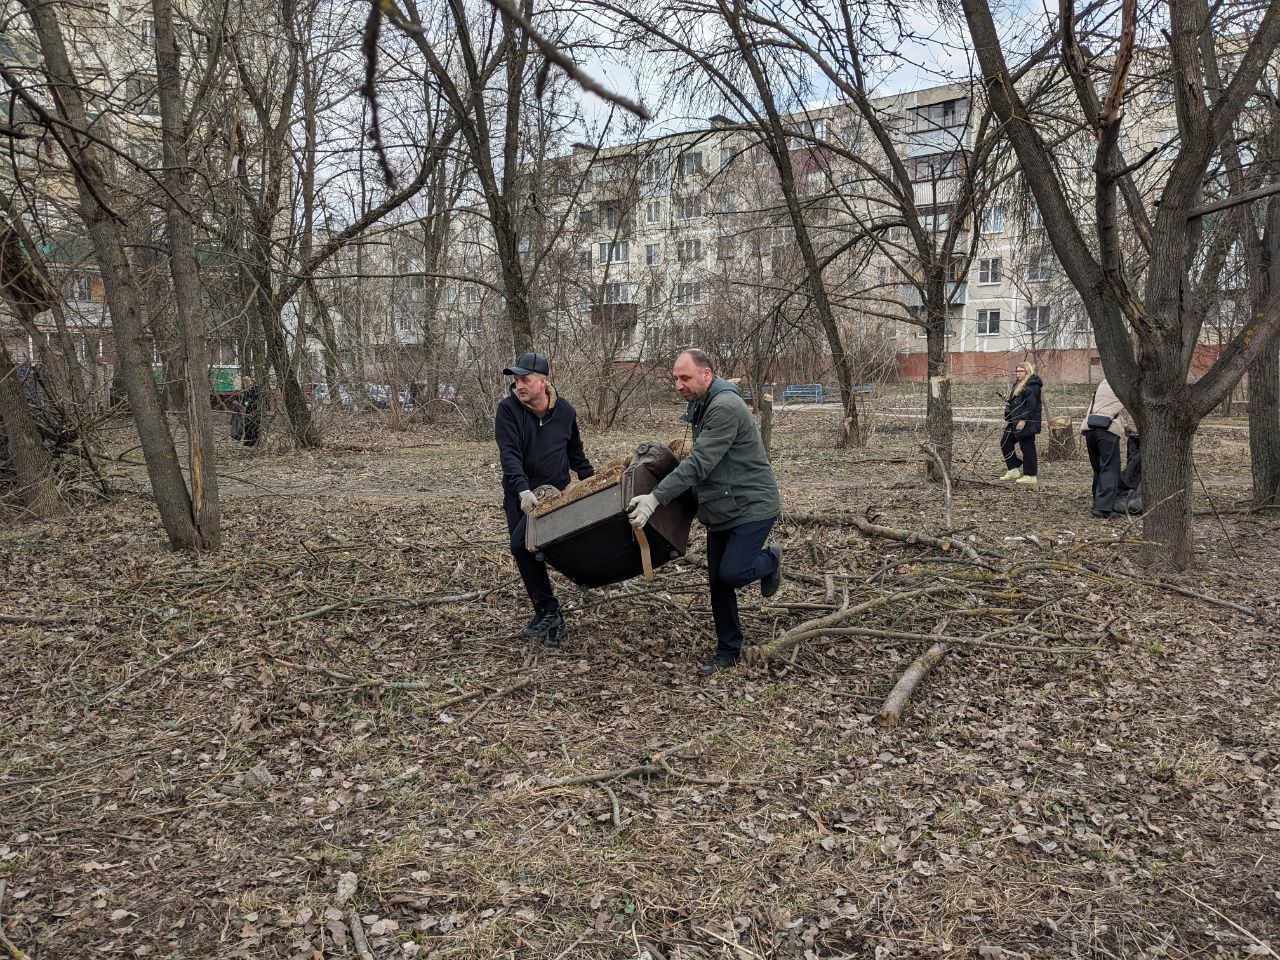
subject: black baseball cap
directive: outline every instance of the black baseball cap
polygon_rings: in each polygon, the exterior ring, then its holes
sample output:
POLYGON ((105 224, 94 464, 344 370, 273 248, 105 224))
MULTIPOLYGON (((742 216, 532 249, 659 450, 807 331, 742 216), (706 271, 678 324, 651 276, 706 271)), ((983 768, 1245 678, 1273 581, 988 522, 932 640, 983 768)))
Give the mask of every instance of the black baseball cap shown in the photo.
POLYGON ((544 356, 531 352, 527 352, 520 355, 513 365, 504 369, 503 374, 513 376, 521 376, 536 373, 549 376, 550 368, 548 359, 544 356))

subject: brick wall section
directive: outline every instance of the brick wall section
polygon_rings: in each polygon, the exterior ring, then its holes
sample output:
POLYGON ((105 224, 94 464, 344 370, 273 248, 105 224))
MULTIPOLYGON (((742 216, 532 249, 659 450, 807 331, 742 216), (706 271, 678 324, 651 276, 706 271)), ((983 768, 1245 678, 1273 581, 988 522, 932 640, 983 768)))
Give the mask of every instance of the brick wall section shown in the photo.
MULTIPOLYGON (((1002 382, 1011 379, 1016 366, 1026 358, 1037 363, 1037 370, 1046 383, 1079 384, 1097 383, 1102 377, 1102 366, 1096 348, 1039 351, 1036 355, 1022 351, 984 352, 953 352, 948 354, 948 363, 952 379, 958 382, 1002 382)), ((926 354, 922 352, 898 354, 897 376, 901 381, 922 382, 926 379, 926 354)), ((1198 345, 1194 351, 1191 368, 1192 379, 1198 379, 1217 358, 1221 348, 1214 345, 1198 345)))

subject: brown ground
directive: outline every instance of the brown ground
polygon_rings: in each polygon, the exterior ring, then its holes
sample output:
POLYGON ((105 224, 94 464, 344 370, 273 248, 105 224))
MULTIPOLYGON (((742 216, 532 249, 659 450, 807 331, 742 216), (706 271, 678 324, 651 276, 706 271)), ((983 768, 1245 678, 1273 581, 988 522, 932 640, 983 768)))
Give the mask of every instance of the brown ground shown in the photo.
MULTIPOLYGON (((777 600, 822 604, 826 571, 849 585, 851 603, 929 585, 942 593, 884 605, 855 626, 972 639, 1005 627, 1000 647, 957 643, 895 729, 881 732, 872 719, 922 641, 845 636, 801 645, 795 658, 702 680, 692 670, 712 645, 697 535, 693 560, 661 571, 657 582, 583 594, 562 583, 572 634, 562 651, 550 654, 512 637, 527 615, 505 546, 495 449, 435 430, 393 436, 364 424, 315 455, 225 448, 225 551, 197 559, 167 553, 150 503, 131 493, 60 524, 6 523, 0 529, 0 613, 50 621, 0 624, 0 913, 7 938, 34 957, 310 958, 356 956, 337 888, 348 873, 373 957, 485 958, 1048 957, 1265 956, 1280 945, 1279 521, 1235 512, 1248 487, 1241 436, 1207 432, 1197 449, 1200 472, 1219 514, 1200 493, 1201 554, 1184 587, 1256 610, 1257 617, 1151 585, 1134 564, 1138 524, 1090 520, 1084 462, 1045 464, 1039 491, 963 482, 955 492, 954 525, 989 566, 937 561, 937 551, 864 537, 840 520, 778 527, 792 578, 777 600), (602 780, 604 772, 637 764, 657 771, 602 780)), ((937 533, 943 529, 941 491, 922 482, 918 466, 873 461, 914 456, 912 435, 882 419, 867 449, 832 451, 833 413, 786 409, 778 415, 776 460, 789 514, 874 514, 879 523, 937 533)), ((675 407, 646 424, 587 441, 596 462, 628 452, 641 439, 676 437, 675 407)), ((748 589, 742 606, 752 639, 764 641, 824 610, 767 607, 748 589)), ((958 446, 958 472, 986 480, 999 473, 990 427, 970 425, 958 446)))

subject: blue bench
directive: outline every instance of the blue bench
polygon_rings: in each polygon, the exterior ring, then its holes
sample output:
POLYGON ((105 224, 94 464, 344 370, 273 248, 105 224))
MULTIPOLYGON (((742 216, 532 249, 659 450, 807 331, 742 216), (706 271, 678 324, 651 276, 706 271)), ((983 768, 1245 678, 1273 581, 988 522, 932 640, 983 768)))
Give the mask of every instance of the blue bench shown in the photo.
POLYGON ((782 392, 781 398, 784 403, 793 400, 801 400, 819 403, 824 402, 824 392, 822 383, 813 383, 811 384, 788 384, 782 392))
POLYGON ((870 397, 873 395, 874 383, 869 382, 867 383, 853 385, 850 389, 852 396, 870 397))

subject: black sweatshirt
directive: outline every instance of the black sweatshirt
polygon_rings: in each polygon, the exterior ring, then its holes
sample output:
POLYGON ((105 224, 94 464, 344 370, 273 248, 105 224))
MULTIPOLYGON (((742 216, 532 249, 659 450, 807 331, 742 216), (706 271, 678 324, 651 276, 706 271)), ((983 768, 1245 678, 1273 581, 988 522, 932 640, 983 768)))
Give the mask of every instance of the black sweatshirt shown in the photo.
POLYGON ((495 432, 502 467, 504 493, 509 497, 518 497, 521 492, 546 484, 551 484, 562 490, 568 485, 570 467, 582 481, 595 472, 583 449, 574 408, 568 401, 553 395, 552 405, 542 416, 531 412, 512 392, 499 403, 495 420, 495 432))

